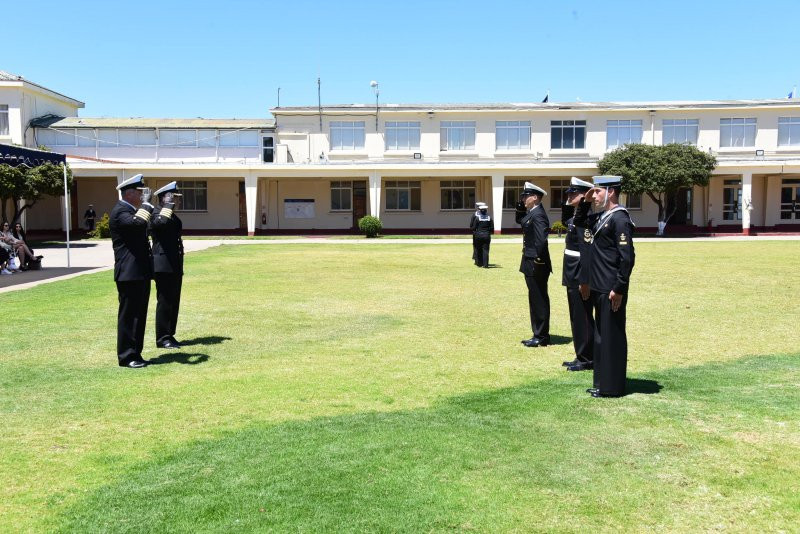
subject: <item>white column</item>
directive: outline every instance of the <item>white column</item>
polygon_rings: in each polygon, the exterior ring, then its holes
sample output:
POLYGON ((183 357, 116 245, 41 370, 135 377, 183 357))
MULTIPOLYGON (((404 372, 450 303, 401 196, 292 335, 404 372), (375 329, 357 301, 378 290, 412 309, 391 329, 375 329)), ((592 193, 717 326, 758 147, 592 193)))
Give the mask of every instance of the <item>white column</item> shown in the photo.
POLYGON ((379 217, 381 190, 381 175, 376 171, 370 173, 369 178, 369 204, 370 216, 379 217))
POLYGON ((494 174, 491 176, 492 182, 492 216, 494 223, 494 234, 501 234, 502 225, 503 209, 504 183, 504 175, 500 174, 494 174))
POLYGON ((746 172, 742 174, 742 233, 745 235, 750 235, 751 217, 751 213, 753 209, 752 198, 752 172, 746 172))
POLYGON ((256 212, 257 190, 258 178, 249 173, 245 178, 246 211, 247 219, 247 226, 248 236, 253 236, 255 232, 256 212))
POLYGON ((262 230, 268 227, 268 222, 269 218, 268 207, 269 182, 267 179, 263 179, 264 185, 260 188, 261 194, 261 200, 260 204, 261 208, 259 223, 262 230))

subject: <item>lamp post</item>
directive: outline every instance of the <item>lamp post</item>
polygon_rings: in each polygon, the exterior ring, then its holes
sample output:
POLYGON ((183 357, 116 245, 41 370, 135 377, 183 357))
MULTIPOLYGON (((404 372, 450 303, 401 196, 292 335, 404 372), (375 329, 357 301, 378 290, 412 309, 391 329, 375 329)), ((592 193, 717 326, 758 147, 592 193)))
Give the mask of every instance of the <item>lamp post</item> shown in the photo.
POLYGON ((376 133, 378 132, 379 126, 379 85, 377 81, 374 80, 370 82, 370 86, 375 94, 376 102, 376 133))

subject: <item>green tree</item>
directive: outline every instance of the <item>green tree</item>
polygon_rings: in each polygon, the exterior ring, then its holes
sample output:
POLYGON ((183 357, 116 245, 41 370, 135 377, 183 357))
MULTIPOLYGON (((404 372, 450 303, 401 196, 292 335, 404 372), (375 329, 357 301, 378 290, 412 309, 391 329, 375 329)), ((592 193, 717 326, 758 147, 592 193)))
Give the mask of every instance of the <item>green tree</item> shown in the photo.
MULTIPOLYGON (((11 220, 12 225, 17 222, 24 211, 31 208, 44 196, 62 196, 64 191, 64 178, 62 166, 51 163, 45 163, 35 167, 12 167, 6 164, 0 164, 0 202, 2 206, 2 220, 11 220), (12 215, 9 219, 9 204, 12 209, 12 215)), ((67 165, 67 188, 71 187, 72 181, 72 172, 67 165)))
POLYGON ((618 175, 623 177, 622 191, 631 194, 646 194, 658 207, 658 235, 663 235, 667 224, 676 211, 678 192, 696 186, 704 186, 708 184, 712 173, 716 165, 716 158, 690 145, 670 144, 659 146, 639 144, 628 144, 605 155, 598 163, 598 168, 602 174, 618 175))

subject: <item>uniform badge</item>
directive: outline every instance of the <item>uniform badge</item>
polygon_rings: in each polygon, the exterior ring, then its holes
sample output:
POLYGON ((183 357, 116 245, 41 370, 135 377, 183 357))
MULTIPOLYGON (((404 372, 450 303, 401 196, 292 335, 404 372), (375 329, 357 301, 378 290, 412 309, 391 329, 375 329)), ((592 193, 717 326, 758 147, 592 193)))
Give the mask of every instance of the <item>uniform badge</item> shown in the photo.
POLYGON ((592 234, 589 229, 585 229, 584 234, 584 241, 587 243, 591 243, 592 241, 592 234))
POLYGON ((627 237, 625 233, 621 233, 619 237, 619 245, 627 245, 628 243, 627 241, 627 237))

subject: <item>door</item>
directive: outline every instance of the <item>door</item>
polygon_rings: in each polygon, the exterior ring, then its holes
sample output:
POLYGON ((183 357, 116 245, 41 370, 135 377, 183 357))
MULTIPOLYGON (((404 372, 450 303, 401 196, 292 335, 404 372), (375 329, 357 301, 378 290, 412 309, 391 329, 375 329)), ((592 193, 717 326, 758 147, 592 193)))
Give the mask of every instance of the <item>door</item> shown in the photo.
POLYGON ((742 217, 742 195, 741 180, 725 180, 723 190, 723 221, 741 221, 742 217))
POLYGON ((353 199, 352 212, 353 216, 352 227, 353 230, 358 230, 358 220, 366 215, 367 215, 367 192, 366 181, 353 181, 353 199))
POLYGON ((692 218, 692 189, 683 189, 678 192, 674 200, 670 198, 667 203, 667 214, 675 207, 675 211, 668 224, 677 225, 682 225, 691 224, 692 218))
POLYGON ((800 220, 800 179, 785 179, 782 183, 781 194, 780 217, 781 221, 800 220))
POLYGON ((239 192, 238 196, 239 200, 239 230, 247 230, 247 212, 246 203, 245 182, 240 180, 239 185, 239 192))

